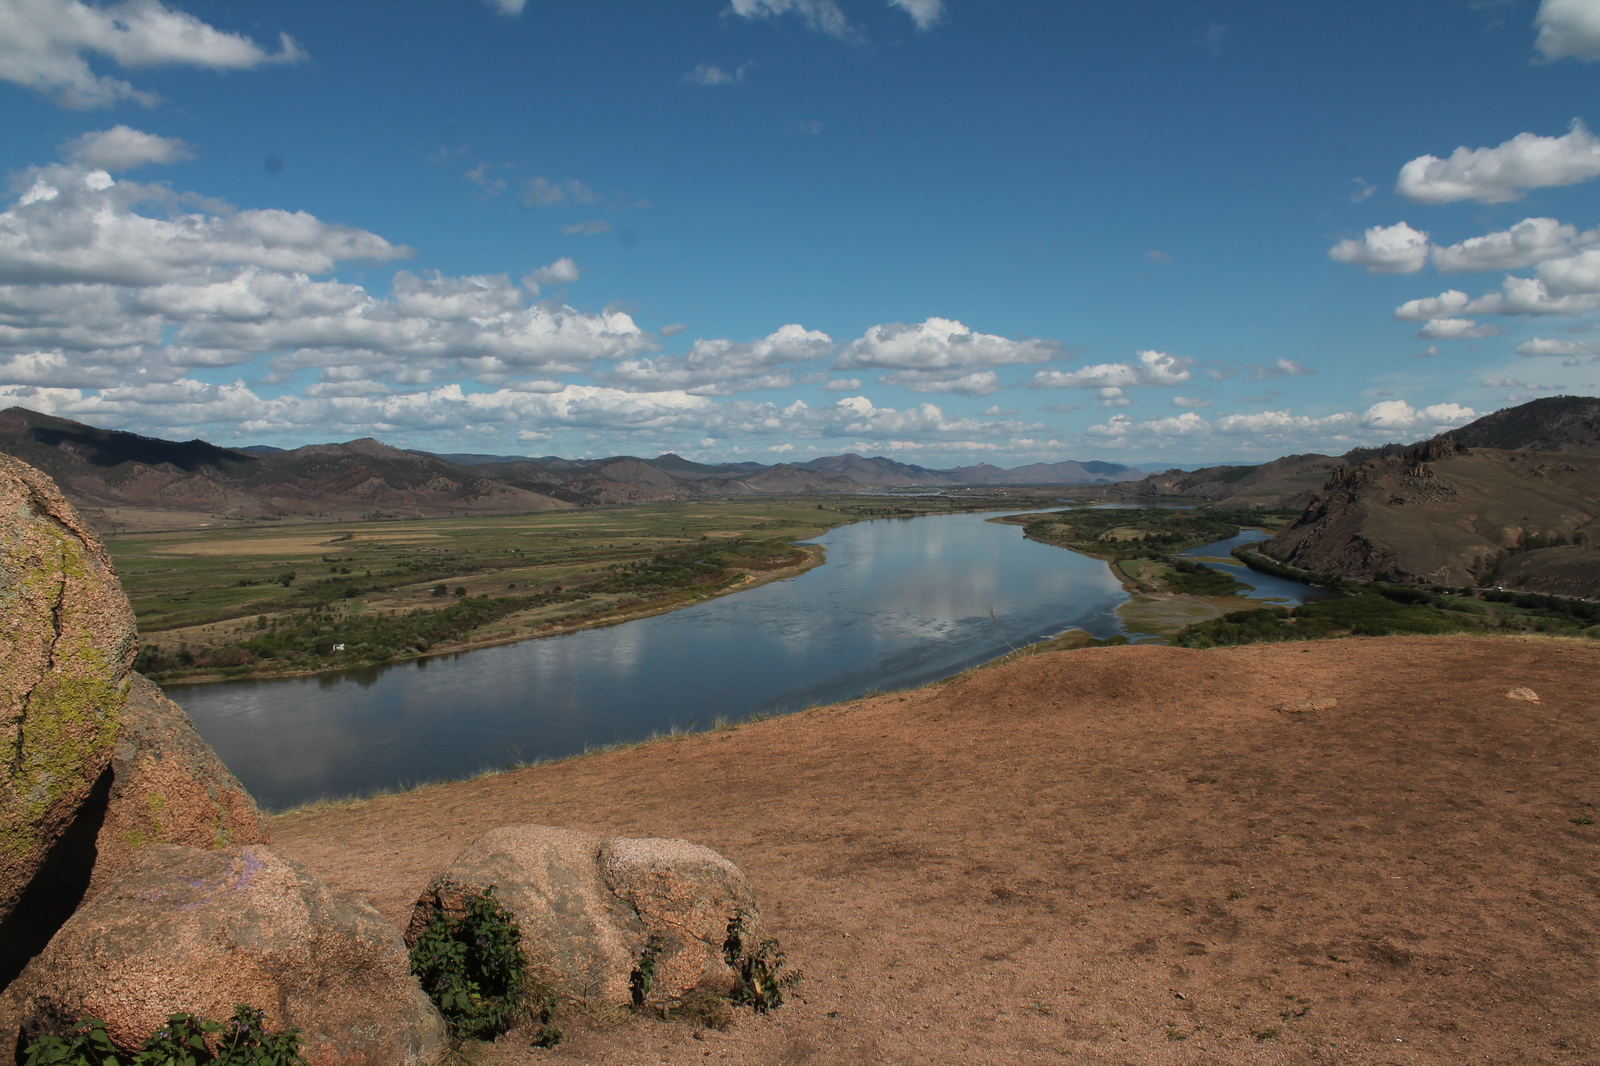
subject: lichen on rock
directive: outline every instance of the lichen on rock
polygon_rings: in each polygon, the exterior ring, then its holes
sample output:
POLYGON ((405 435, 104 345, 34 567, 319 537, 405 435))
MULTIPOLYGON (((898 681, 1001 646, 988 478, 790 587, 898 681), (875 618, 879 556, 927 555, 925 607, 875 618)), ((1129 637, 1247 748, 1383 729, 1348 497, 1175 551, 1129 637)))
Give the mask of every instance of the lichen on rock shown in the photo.
POLYGON ((10 913, 56 841, 64 834, 110 761, 128 691, 137 638, 133 615, 103 544, 46 475, 17 460, 0 455, 0 919, 10 913))

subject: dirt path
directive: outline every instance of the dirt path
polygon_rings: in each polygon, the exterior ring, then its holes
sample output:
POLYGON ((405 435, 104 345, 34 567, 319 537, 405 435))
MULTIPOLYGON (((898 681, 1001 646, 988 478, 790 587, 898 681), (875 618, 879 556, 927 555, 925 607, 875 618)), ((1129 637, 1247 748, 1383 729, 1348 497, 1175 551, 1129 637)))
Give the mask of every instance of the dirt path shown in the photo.
POLYGON ((576 1025, 558 1049, 535 1052, 507 1036, 483 1062, 703 1063, 1141 1063, 1495 1064, 1600 1062, 1596 941, 1600 863, 1600 804, 1600 645, 1530 638, 1451 637, 1350 640, 1206 651, 1142 645, 1041 655, 937 687, 365 803, 276 818, 275 843, 336 885, 363 894, 398 923, 430 875, 487 827, 526 820, 616 834, 685 837, 717 848, 743 867, 756 887, 770 926, 806 976, 798 998, 764 1019, 745 1015, 725 1034, 635 1017, 603 1032, 576 1025), (1332 709, 1285 714, 1277 706, 1314 697, 1336 697, 1332 709), (1539 704, 1506 698, 1523 685, 1541 694, 1539 704))

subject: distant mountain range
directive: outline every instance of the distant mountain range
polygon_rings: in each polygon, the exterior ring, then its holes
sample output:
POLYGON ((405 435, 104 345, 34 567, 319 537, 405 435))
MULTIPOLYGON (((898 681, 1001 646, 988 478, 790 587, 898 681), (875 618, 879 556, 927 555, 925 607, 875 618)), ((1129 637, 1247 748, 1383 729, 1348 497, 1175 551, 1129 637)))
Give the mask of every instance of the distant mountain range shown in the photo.
POLYGON ((0 412, 0 449, 50 473, 79 508, 105 529, 134 522, 123 510, 140 514, 140 528, 149 528, 155 514, 165 516, 164 525, 200 524, 220 518, 307 517, 415 517, 452 514, 507 513, 756 494, 845 493, 914 486, 1101 484, 1144 475, 1134 468, 1103 462, 1036 464, 1007 471, 987 464, 949 470, 931 470, 880 457, 849 455, 818 458, 802 464, 700 464, 670 453, 650 460, 627 456, 593 459, 431 453, 393 448, 371 438, 285 450, 260 445, 229 450, 200 440, 176 442, 94 427, 15 406, 0 412))

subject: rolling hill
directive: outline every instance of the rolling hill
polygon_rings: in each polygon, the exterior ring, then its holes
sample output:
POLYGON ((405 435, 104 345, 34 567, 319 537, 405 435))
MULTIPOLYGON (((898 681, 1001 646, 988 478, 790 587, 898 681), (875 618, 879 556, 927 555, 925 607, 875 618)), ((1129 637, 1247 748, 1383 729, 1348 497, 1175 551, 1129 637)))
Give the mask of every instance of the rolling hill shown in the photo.
POLYGON ((1600 597, 1600 398, 1551 396, 1495 413, 1412 447, 1383 453, 1339 468, 1291 526, 1262 547, 1266 554, 1296 567, 1358 578, 1459 586, 1487 586, 1589 598, 1600 597))

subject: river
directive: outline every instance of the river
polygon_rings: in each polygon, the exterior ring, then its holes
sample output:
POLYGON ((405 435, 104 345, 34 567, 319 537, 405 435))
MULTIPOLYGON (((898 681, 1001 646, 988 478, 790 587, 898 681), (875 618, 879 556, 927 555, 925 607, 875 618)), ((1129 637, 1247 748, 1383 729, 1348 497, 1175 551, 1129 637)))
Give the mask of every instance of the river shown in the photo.
MULTIPOLYGON (((188 712, 199 732, 265 808, 276 811, 322 796, 350 795, 463 776, 512 762, 559 757, 676 729, 708 728, 719 716, 731 720, 846 700, 870 691, 920 686, 1075 626, 1103 638, 1121 630, 1114 610, 1128 598, 1104 562, 1024 539, 1019 526, 986 521, 991 515, 965 514, 859 522, 832 530, 815 541, 826 548, 827 562, 795 577, 620 625, 385 666, 309 677, 171 687, 167 693, 188 712)), ((1274 581, 1263 593, 1296 601, 1292 582, 1274 581)), ((1192 552, 1225 555, 1232 541, 1192 552)), ((1243 571, 1253 585, 1265 578, 1243 571)))

